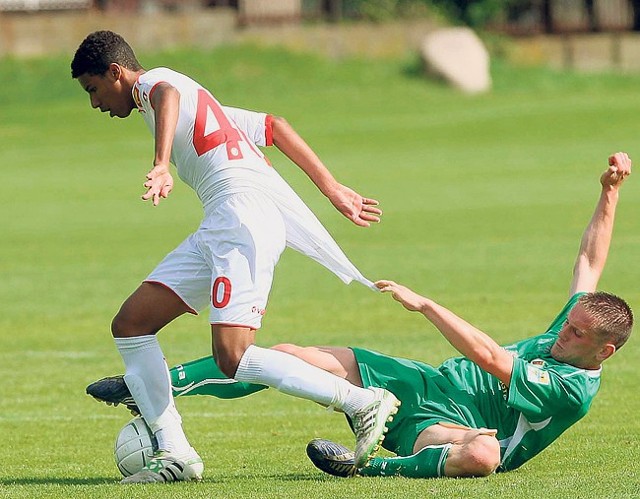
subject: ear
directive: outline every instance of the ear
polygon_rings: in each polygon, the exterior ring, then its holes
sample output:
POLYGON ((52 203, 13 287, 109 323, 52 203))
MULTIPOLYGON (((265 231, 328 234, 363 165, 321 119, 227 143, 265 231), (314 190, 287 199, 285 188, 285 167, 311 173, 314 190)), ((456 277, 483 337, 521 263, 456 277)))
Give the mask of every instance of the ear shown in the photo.
POLYGON ((114 81, 118 81, 121 77, 123 73, 123 69, 119 64, 115 63, 111 63, 108 70, 107 71, 107 77, 114 81))
POLYGON ((617 347, 613 344, 609 343, 606 343, 602 348, 598 354, 598 358, 601 362, 607 359, 612 356, 615 352, 617 347))

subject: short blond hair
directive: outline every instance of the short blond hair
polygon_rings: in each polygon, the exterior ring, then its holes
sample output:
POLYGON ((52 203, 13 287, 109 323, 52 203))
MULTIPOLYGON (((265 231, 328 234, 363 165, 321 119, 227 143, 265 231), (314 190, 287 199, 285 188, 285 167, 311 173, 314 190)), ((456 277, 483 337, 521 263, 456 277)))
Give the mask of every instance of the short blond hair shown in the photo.
POLYGON ((577 303, 581 305, 587 314, 592 318, 594 331, 600 336, 614 344, 617 349, 621 348, 628 339, 631 333, 633 326, 633 313, 629 305, 621 298, 615 295, 604 292, 591 292, 580 297, 577 303))

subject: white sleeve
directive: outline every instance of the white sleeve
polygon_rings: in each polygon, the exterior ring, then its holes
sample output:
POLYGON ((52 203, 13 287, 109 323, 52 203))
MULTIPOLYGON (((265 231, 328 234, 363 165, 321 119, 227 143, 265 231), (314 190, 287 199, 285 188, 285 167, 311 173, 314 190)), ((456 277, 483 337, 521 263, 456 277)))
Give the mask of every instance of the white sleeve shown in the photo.
POLYGON ((247 135, 249 139, 259 146, 270 146, 273 144, 272 135, 272 116, 265 113, 261 113, 233 107, 223 106, 224 112, 233 122, 237 127, 247 135))
POLYGON ((133 91, 133 95, 136 105, 141 112, 146 113, 155 114, 151 104, 151 97, 158 84, 164 82, 165 80, 154 78, 155 74, 151 70, 140 77, 138 79, 134 85, 133 91))

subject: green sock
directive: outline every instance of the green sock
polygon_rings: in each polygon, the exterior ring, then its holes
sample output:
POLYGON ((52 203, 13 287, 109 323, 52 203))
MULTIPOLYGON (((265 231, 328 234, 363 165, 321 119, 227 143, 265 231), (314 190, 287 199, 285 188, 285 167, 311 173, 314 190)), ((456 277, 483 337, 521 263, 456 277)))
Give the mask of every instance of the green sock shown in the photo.
POLYGON ((368 465, 360 470, 358 474, 365 476, 399 476, 411 478, 427 478, 440 477, 444 476, 444 469, 447 457, 452 444, 427 446, 411 456, 387 458, 373 458, 368 465))
POLYGON ((243 397, 267 388, 268 386, 239 382, 229 378, 221 372, 212 356, 209 356, 176 366, 170 369, 173 396, 206 395, 224 399, 231 399, 243 397))

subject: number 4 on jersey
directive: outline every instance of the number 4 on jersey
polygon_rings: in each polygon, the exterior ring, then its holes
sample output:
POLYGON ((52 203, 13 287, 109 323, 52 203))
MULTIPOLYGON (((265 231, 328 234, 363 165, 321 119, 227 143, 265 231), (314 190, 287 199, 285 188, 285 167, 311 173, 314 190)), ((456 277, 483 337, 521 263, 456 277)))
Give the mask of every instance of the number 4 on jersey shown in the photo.
POLYGON ((198 94, 196 117, 194 129, 193 144, 198 156, 200 156, 222 144, 226 144, 226 149, 229 160, 242 159, 243 157, 239 144, 242 139, 238 130, 234 128, 215 99, 205 90, 199 89, 198 94), (207 133, 207 122, 210 116, 209 110, 213 115, 219 128, 207 133))

